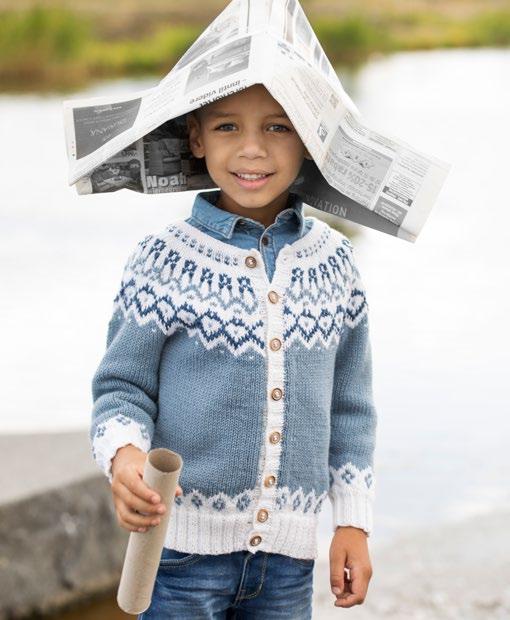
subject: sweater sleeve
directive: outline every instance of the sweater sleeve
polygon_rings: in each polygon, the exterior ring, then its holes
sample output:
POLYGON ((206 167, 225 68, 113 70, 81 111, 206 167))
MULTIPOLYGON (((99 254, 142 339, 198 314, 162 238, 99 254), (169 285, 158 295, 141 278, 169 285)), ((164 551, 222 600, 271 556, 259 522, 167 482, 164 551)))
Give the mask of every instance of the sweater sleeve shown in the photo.
POLYGON ((111 482, 111 461, 119 448, 131 444, 146 452, 150 449, 158 411, 159 373, 160 356, 166 339, 164 332, 152 320, 144 320, 149 314, 153 296, 150 279, 150 270, 144 270, 146 255, 150 249, 150 235, 137 244, 124 269, 121 283, 113 304, 113 310, 108 326, 106 342, 106 350, 92 379, 92 390, 93 404, 90 434, 94 459, 111 482))
POLYGON ((347 243, 346 255, 350 273, 350 295, 346 308, 340 341, 336 352, 332 398, 329 461, 329 472, 330 486, 328 494, 333 507, 333 532, 340 525, 345 526, 349 525, 363 529, 369 536, 372 529, 373 507, 375 496, 375 478, 373 470, 373 460, 376 438, 377 415, 373 400, 371 347, 369 337, 368 306, 364 288, 359 271, 356 265, 352 245, 347 243))

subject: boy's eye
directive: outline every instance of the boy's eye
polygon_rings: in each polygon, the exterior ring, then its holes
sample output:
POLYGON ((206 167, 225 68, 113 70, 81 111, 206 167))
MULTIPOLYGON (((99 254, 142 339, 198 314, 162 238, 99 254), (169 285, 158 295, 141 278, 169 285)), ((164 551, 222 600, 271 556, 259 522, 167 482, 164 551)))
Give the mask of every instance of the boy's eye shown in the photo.
POLYGON ((224 123, 215 128, 217 130, 224 130, 229 131, 230 129, 228 128, 233 128, 235 124, 231 123, 224 123))
POLYGON ((271 125, 271 127, 280 127, 280 129, 285 129, 285 131, 290 131, 290 129, 284 125, 271 125))

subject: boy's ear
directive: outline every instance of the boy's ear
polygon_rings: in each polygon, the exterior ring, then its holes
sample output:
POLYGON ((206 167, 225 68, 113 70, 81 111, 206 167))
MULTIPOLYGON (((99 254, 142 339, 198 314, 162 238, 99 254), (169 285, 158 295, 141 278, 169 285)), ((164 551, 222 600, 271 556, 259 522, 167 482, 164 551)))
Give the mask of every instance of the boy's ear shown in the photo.
POLYGON ((196 158, 201 158, 205 157, 205 149, 201 138, 200 127, 200 123, 195 114, 191 113, 186 114, 186 119, 188 131, 190 149, 193 154, 196 158))

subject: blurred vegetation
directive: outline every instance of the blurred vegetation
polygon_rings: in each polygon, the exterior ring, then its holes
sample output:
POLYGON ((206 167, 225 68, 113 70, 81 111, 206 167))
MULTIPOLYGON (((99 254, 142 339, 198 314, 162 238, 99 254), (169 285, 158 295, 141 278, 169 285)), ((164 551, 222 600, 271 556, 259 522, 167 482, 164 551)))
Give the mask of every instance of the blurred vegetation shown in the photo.
MULTIPOLYGON (((165 15, 162 6, 151 15, 149 10, 141 12, 140 5, 122 5, 122 14, 116 13, 114 7, 92 4, 87 12, 85 0, 73 4, 73 10, 50 3, 15 7, 0 1, 0 87, 5 90, 12 88, 76 88, 92 78, 148 74, 165 75, 213 17, 211 3, 201 1, 200 8, 205 11, 190 11, 192 2, 185 3, 189 14, 165 15)), ((333 63, 355 63, 365 60, 370 53, 446 47, 503 46, 510 45, 510 6, 491 2, 479 5, 469 4, 471 10, 462 13, 443 10, 451 1, 441 4, 443 11, 433 9, 436 4, 424 5, 360 2, 352 4, 347 1, 337 13, 331 3, 302 2, 327 55, 333 63)), ((462 0, 457 0, 455 7, 462 5, 462 0)))

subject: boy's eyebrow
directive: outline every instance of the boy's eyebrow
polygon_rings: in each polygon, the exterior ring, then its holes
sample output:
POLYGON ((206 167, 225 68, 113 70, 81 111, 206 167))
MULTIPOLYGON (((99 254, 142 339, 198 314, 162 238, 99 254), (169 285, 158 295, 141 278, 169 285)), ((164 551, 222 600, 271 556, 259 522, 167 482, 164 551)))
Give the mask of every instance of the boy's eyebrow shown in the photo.
MULTIPOLYGON (((213 117, 219 118, 228 117, 239 116, 239 114, 232 112, 217 110, 208 111, 208 114, 213 117)), ((276 113, 267 115, 269 117, 284 118, 288 119, 288 115, 284 112, 280 112, 276 113)))

